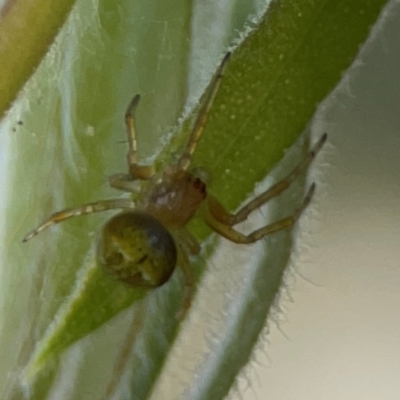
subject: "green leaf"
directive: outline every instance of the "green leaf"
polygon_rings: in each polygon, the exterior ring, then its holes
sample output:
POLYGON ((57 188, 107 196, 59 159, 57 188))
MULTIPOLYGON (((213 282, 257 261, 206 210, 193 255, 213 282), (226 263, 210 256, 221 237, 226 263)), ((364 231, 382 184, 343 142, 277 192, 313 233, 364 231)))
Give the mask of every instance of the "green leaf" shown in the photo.
POLYGON ((38 345, 33 356, 32 366, 28 366, 26 373, 27 380, 33 374, 45 366, 46 362, 57 356, 73 343, 91 332, 106 322, 117 313, 126 308, 134 302, 144 297, 147 290, 139 288, 133 289, 111 278, 96 262, 96 254, 94 253, 89 258, 77 278, 77 285, 75 289, 58 312, 56 323, 50 326, 45 338, 38 345))
MULTIPOLYGON (((55 68, 58 95, 47 81, 46 64, 38 72, 39 92, 33 104, 33 111, 23 116, 24 124, 42 140, 26 133, 15 158, 25 162, 15 167, 18 184, 10 191, 21 206, 34 193, 30 211, 25 213, 24 228, 7 225, 14 234, 8 239, 8 259, 22 251, 18 239, 43 216, 58 208, 116 196, 103 188, 102 175, 124 171, 126 146, 115 142, 125 141, 122 118, 126 105, 135 92, 143 93, 143 101, 137 112, 140 153, 146 161, 163 147, 167 137, 160 137, 180 114, 186 94, 187 61, 191 6, 187 1, 122 3, 116 7, 114 2, 104 0, 94 14, 91 5, 80 3, 59 41, 46 60, 48 67, 55 68), (27 187, 26 193, 21 197, 21 187, 27 187), (44 108, 52 115, 44 117, 44 108), (33 155, 25 149, 35 148, 33 155)), ((385 2, 381 1, 274 1, 267 15, 235 49, 194 160, 196 165, 205 167, 212 175, 210 190, 231 210, 237 207, 274 166, 305 128, 318 104, 338 82, 343 72, 350 64, 385 2)), ((24 247, 32 260, 31 269, 36 290, 27 291, 27 295, 36 296, 36 317, 29 322, 42 340, 32 352, 33 342, 22 358, 25 362, 30 355, 30 373, 34 373, 52 360, 57 360, 66 348, 112 318, 144 293, 127 291, 97 270, 90 248, 99 225, 107 216, 92 216, 63 224, 58 235, 47 232, 24 247), (37 300, 38 294, 47 301, 44 305, 37 300)), ((261 253, 236 302, 239 306, 223 316, 229 323, 215 348, 216 359, 192 383, 198 390, 196 399, 225 398, 237 374, 247 361, 267 318, 270 307, 279 289, 290 252, 290 235, 287 231, 266 242, 267 254, 261 253)), ((176 273, 173 280, 136 304, 137 318, 127 338, 122 334, 99 353, 114 351, 112 360, 121 360, 118 350, 129 343, 134 355, 128 364, 134 374, 130 378, 131 398, 145 399, 158 394, 155 382, 163 382, 163 371, 179 331, 179 323, 174 317, 182 298, 182 285, 176 273)), ((97 375, 88 367, 94 354, 80 363, 81 371, 92 371, 92 379, 80 377, 71 398, 80 398, 80 389, 103 394, 117 374, 113 362, 107 362, 97 375)), ((298 187, 293 198, 293 191, 279 203, 276 217, 289 215, 301 199, 302 189, 298 187)), ((188 133, 186 124, 166 146, 161 160, 184 145, 188 133)), ((195 223, 191 230, 203 240, 210 231, 195 223)), ((22 212, 12 210, 8 216, 10 221, 18 220, 22 212)), ((17 273, 10 286, 15 288, 22 274, 17 273)), ((197 273, 200 277, 203 272, 198 265, 197 273)), ((40 375, 36 385, 41 386, 40 375)))

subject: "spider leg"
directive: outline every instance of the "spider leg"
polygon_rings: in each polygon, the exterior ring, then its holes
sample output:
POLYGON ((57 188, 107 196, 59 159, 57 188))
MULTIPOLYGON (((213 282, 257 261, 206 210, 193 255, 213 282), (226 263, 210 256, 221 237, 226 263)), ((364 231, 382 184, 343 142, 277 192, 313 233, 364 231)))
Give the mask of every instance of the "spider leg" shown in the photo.
POLYGON ((134 208, 134 204, 132 200, 126 199, 109 199, 111 200, 106 200, 83 204, 79 206, 72 208, 65 209, 61 211, 54 213, 40 225, 29 233, 23 238, 23 242, 26 242, 44 230, 52 226, 65 220, 73 217, 85 215, 115 209, 130 209, 134 208))
POLYGON ((193 272, 191 267, 185 246, 181 245, 178 245, 179 252, 178 265, 181 269, 183 273, 184 279, 184 295, 181 307, 176 315, 176 319, 181 320, 187 311, 190 307, 194 294, 194 288, 195 290, 193 272))
POLYGON ((290 186, 301 174, 307 170, 309 166, 323 146, 327 138, 327 134, 321 135, 321 137, 317 143, 296 168, 293 170, 284 178, 252 200, 234 214, 227 212, 221 203, 215 198, 209 195, 209 205, 210 211, 216 220, 226 225, 232 226, 237 224, 246 220, 249 214, 256 209, 257 209, 271 199, 278 196, 290 186))
POLYGON ((108 180, 109 184, 112 188, 120 190, 126 192, 134 193, 138 193, 139 192, 139 188, 137 185, 137 179, 132 178, 131 174, 117 173, 108 177, 108 180))
POLYGON ((219 66, 206 94, 204 102, 199 112, 193 127, 187 144, 185 149, 178 162, 179 169, 187 170, 190 164, 192 156, 205 126, 212 104, 221 82, 221 80, 231 53, 228 52, 223 59, 219 66))
POLYGON ((138 179, 147 180, 154 175, 154 167, 151 165, 146 165, 142 166, 138 164, 137 149, 137 144, 135 126, 134 113, 137 107, 140 100, 140 95, 136 94, 133 98, 129 104, 125 114, 125 121, 127 133, 128 141, 129 148, 127 156, 128 166, 129 175, 134 179, 138 179))
POLYGON ((180 228, 179 230, 174 233, 175 236, 178 241, 184 244, 185 247, 191 255, 195 256, 199 254, 201 250, 201 248, 197 240, 193 234, 188 230, 184 228, 180 228))
POLYGON ((295 224, 304 210, 309 204, 315 190, 315 184, 313 183, 310 188, 300 207, 296 210, 294 214, 290 216, 256 230, 247 235, 240 233, 229 225, 226 225, 217 220, 209 213, 205 213, 204 218, 205 221, 211 228, 222 236, 231 241, 240 244, 248 244, 253 243, 268 235, 281 230, 287 229, 295 224))
POLYGON ((132 99, 127 108, 125 115, 125 121, 127 137, 129 146, 127 156, 128 170, 128 174, 115 174, 109 177, 109 183, 111 187, 128 192, 136 192, 138 188, 132 183, 137 180, 148 180, 154 175, 155 170, 153 165, 139 165, 138 163, 137 144, 136 135, 134 114, 140 100, 140 95, 136 94, 132 99))
POLYGON ((178 265, 182 270, 184 278, 184 295, 181 308, 176 315, 176 319, 182 319, 189 308, 192 302, 194 296, 195 286, 195 280, 191 264, 189 259, 188 254, 194 255, 198 255, 201 249, 197 240, 189 231, 184 228, 182 228, 174 232, 174 236, 178 245, 178 265))

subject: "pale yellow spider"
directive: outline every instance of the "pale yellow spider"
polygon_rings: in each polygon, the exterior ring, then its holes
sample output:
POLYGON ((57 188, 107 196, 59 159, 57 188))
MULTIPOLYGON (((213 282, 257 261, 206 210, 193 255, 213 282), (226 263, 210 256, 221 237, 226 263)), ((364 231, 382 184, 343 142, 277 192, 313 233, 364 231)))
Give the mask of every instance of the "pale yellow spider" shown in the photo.
POLYGON ((127 154, 128 174, 114 174, 109 179, 109 184, 113 187, 133 194, 133 199, 114 199, 98 201, 63 210, 50 215, 42 224, 25 236, 24 243, 48 227, 72 217, 116 209, 124 210, 110 218, 103 227, 98 252, 100 263, 118 280, 134 287, 154 288, 162 285, 169 279, 178 264, 184 272, 186 292, 183 309, 188 309, 192 297, 193 281, 188 255, 198 255, 200 247, 195 238, 184 227, 196 214, 213 230, 230 241, 241 244, 253 243, 270 234, 290 227, 295 223, 309 203, 315 190, 315 184, 312 184, 299 209, 292 215, 262 227, 245 236, 233 227, 247 218, 250 213, 288 188, 299 175, 305 171, 325 142, 328 135, 323 135, 316 145, 296 168, 282 180, 255 198, 234 214, 229 213, 216 198, 208 193, 206 184, 198 173, 189 170, 191 159, 201 135, 230 55, 229 52, 221 62, 192 129, 188 142, 177 162, 167 166, 161 171, 156 171, 154 165, 139 165, 138 161, 134 117, 134 112, 141 98, 137 94, 128 106, 125 116, 129 149, 127 154), (138 180, 145 181, 139 192, 133 182, 138 180))

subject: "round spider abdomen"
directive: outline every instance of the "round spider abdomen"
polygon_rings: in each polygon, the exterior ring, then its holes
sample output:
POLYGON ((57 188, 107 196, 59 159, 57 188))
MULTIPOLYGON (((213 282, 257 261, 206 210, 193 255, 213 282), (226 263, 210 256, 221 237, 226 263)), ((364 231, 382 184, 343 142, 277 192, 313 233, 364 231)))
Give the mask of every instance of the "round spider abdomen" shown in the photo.
POLYGON ((111 218, 103 227, 99 249, 99 255, 100 261, 107 271, 117 279, 132 286, 147 287, 158 287, 165 283, 170 277, 173 272, 177 262, 177 249, 171 234, 158 220, 147 214, 134 211, 120 213, 111 218))

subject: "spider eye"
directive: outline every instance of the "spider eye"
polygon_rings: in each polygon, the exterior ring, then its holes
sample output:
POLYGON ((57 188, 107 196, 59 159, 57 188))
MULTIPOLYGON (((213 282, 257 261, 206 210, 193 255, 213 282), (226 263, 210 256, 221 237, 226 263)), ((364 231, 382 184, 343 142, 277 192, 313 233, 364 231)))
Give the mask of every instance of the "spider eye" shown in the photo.
POLYGON ((113 217, 103 226, 100 244, 98 252, 100 261, 106 270, 117 279, 132 286, 151 287, 159 287, 168 280, 173 272, 177 261, 177 249, 171 234, 159 221, 147 214, 139 212, 124 212, 113 217))
POLYGON ((200 178, 196 177, 194 180, 194 187, 199 190, 203 193, 205 193, 205 187, 206 187, 204 183, 200 178))

